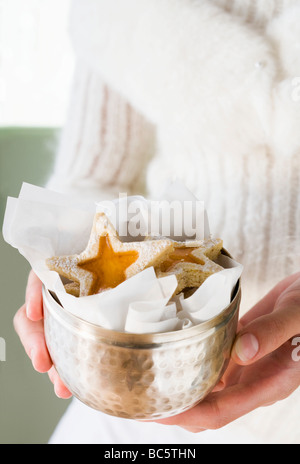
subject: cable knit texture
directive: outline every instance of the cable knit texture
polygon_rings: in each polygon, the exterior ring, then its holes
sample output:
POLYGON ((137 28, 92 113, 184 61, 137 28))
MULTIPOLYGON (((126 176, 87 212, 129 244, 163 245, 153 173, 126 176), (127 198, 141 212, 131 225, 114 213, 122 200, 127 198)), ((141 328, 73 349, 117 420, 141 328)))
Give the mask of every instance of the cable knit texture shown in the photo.
MULTIPOLYGON (((75 0, 71 21, 71 33, 78 60, 78 69, 73 89, 69 121, 64 132, 55 172, 48 185, 58 189, 109 197, 123 191, 148 194, 155 198, 170 178, 181 178, 196 195, 205 201, 213 234, 223 238, 227 249, 245 266, 243 281, 244 292, 242 312, 248 309, 281 279, 299 270, 300 254, 300 103, 296 86, 300 76, 300 2, 296 0, 113 0, 75 0)), ((269 442, 300 442, 300 434, 295 410, 299 411, 300 397, 297 391, 291 398, 261 411, 257 411, 240 420, 269 442)))

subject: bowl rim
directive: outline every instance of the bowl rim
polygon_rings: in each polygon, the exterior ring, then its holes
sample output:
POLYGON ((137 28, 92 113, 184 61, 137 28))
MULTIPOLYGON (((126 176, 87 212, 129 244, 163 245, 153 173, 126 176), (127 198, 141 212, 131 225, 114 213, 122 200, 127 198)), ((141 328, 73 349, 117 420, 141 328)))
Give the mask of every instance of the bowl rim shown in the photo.
MULTIPOLYGON (((144 347, 147 345, 159 344, 189 339, 201 335, 205 338, 218 330, 228 322, 239 310, 241 298, 241 279, 239 279, 234 290, 231 302, 223 311, 213 318, 186 329, 168 332, 158 333, 137 334, 125 332, 120 332, 108 329, 102 327, 87 321, 73 314, 62 307, 56 296, 43 285, 42 292, 44 305, 54 318, 65 326, 71 326, 73 331, 83 333, 90 338, 99 339, 105 339, 108 343, 118 345, 138 345, 144 347)), ((222 253, 230 257, 232 256, 223 248, 222 253)), ((48 312, 44 310, 45 315, 48 312)))
MULTIPOLYGON (((43 286, 42 292, 44 305, 49 313, 60 323, 66 327, 71 327, 73 332, 78 332, 90 338, 97 339, 105 339, 107 343, 118 345, 131 345, 144 347, 155 344, 162 344, 170 342, 181 341, 195 337, 203 336, 204 339, 217 331, 229 322, 239 310, 241 295, 241 286, 239 281, 234 291, 234 296, 230 304, 219 314, 213 318, 186 329, 168 332, 139 334, 124 332, 120 332, 104 328, 80 318, 64 309, 52 293, 43 286)), ((44 308, 44 315, 46 313, 44 308)))

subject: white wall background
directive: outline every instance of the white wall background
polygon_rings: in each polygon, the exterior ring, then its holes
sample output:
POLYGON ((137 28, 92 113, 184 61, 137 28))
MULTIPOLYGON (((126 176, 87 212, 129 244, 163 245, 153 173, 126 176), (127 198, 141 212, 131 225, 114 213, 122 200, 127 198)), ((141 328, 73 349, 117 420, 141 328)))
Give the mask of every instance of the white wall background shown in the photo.
POLYGON ((65 121, 74 66, 74 56, 68 33, 68 17, 71 0, 0 0, 0 126, 61 126, 65 121))

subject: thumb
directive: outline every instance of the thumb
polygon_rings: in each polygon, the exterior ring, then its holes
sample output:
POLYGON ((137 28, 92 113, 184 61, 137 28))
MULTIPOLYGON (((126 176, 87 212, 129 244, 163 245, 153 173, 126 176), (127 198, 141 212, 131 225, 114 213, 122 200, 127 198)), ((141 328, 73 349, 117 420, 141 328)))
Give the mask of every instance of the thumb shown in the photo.
MULTIPOLYGON (((300 279, 295 282, 282 293, 275 302, 273 312, 262 315, 245 326, 242 329, 238 334, 232 350, 232 358, 237 364, 246 365, 250 364, 273 352, 298 333, 300 333, 300 279)), ((264 299, 259 303, 264 306, 264 299)))

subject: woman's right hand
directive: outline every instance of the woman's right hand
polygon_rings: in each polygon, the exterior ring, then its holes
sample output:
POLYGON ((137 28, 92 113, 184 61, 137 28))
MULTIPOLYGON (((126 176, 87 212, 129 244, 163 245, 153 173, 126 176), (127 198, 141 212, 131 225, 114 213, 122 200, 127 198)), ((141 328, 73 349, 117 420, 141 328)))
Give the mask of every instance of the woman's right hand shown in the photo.
POLYGON ((19 309, 14 318, 14 327, 24 347, 27 354, 31 360, 35 370, 41 373, 48 373, 50 379, 53 384, 56 395, 60 398, 67 399, 73 396, 60 379, 54 367, 46 345, 44 333, 44 323, 42 295, 42 283, 32 270, 29 275, 26 292, 25 304, 19 309))

